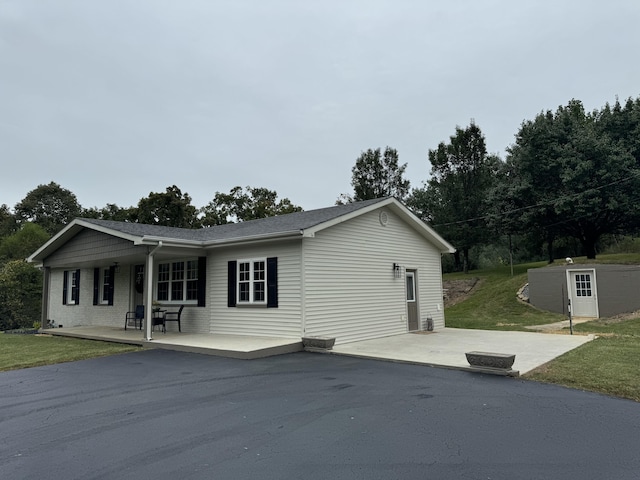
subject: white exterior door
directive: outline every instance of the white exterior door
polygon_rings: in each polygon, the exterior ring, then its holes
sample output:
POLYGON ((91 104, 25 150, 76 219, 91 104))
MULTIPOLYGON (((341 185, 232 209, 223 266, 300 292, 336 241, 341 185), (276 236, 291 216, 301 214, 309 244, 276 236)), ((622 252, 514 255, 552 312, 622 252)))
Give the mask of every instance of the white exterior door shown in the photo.
POLYGON ((596 285, 595 270, 590 270, 568 271, 568 278, 572 316, 579 317, 598 318, 597 291, 596 285))

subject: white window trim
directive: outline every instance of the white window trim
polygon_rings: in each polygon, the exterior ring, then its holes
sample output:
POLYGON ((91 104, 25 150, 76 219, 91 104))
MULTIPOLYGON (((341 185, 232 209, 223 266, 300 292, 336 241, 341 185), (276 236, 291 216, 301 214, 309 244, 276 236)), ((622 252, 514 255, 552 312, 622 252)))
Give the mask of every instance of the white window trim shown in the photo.
POLYGON ((259 258, 238 259, 236 267, 236 293, 237 305, 267 305, 268 298, 267 287, 267 257, 257 257, 259 258), (241 279, 240 269, 241 265, 249 262, 249 300, 241 300, 240 289, 241 279), (263 262, 264 266, 264 279, 256 281, 254 278, 254 266, 255 262, 263 262), (254 300, 255 284, 262 281, 264 287, 263 294, 264 299, 260 301, 254 300))
POLYGON ((154 300, 164 305, 197 305, 199 299, 187 300, 187 286, 189 281, 199 281, 198 274, 198 257, 191 257, 186 258, 173 259, 166 261, 158 261, 157 263, 154 281, 154 292, 153 296, 154 300), (182 279, 183 287, 182 291, 183 295, 183 299, 174 300, 171 298, 172 292, 172 284, 176 281, 172 280, 173 264, 181 262, 184 263, 184 278, 182 279), (160 269, 160 266, 165 264, 169 264, 168 295, 169 299, 165 300, 158 300, 158 289, 160 269), (188 273, 187 262, 195 262, 195 272, 196 278, 188 278, 187 271, 188 273))
POLYGON ((68 281, 67 290, 67 305, 76 305, 78 300, 73 298, 74 292, 75 291, 79 293, 79 286, 78 281, 76 277, 77 270, 69 270, 67 274, 68 281))
POLYGON ((407 302, 410 303, 415 303, 416 301, 416 276, 414 271, 409 271, 411 272, 405 272, 405 283, 406 293, 405 297, 407 302), (412 278, 411 282, 411 286, 412 290, 411 291, 412 297, 413 298, 409 299, 409 291, 407 287, 407 280, 408 276, 412 278))
MULTIPOLYGON (((99 305, 108 305, 109 301, 108 296, 108 292, 105 300, 105 289, 106 285, 104 281, 105 273, 111 272, 109 267, 100 269, 99 286, 99 305)), ((110 280, 112 283, 115 279, 111 276, 110 280)))

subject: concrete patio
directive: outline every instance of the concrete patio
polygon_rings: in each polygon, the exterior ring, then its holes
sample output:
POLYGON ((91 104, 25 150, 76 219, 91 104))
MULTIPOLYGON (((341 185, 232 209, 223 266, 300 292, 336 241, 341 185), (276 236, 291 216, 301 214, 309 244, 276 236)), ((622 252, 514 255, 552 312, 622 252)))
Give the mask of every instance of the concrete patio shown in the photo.
POLYGON ((401 335, 338 345, 332 351, 337 354, 429 365, 439 367, 467 370, 473 370, 467 362, 465 352, 476 351, 516 354, 515 362, 512 368, 522 374, 532 370, 575 348, 594 339, 592 336, 536 333, 509 331, 497 331, 446 328, 433 332, 408 333, 401 335))
POLYGON ((144 340, 142 330, 114 327, 85 326, 68 328, 48 329, 43 332, 54 335, 138 345, 147 348, 157 348, 205 354, 242 359, 253 359, 301 351, 303 347, 301 340, 286 338, 260 337, 233 335, 192 334, 172 332, 153 332, 153 339, 150 341, 144 340))
MULTIPOLYGON (((464 370, 472 370, 465 357, 465 352, 476 351, 516 354, 513 370, 524 374, 583 344, 593 340, 593 336, 503 331, 495 331, 446 328, 433 332, 410 333, 337 345, 326 353, 401 362, 464 370)), ((148 348, 158 348, 244 359, 253 359, 301 351, 303 345, 300 339, 233 335, 191 334, 172 332, 155 332, 151 341, 144 340, 142 331, 112 327, 87 326, 45 330, 50 334, 139 345, 148 348)))

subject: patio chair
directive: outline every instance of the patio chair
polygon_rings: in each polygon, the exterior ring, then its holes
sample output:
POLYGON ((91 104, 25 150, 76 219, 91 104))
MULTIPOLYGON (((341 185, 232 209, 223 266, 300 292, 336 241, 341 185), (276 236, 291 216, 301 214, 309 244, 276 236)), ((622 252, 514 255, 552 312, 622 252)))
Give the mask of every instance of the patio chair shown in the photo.
POLYGON ((179 330, 180 333, 181 331, 181 314, 184 308, 184 305, 181 305, 178 311, 166 311, 164 315, 164 321, 165 323, 169 321, 177 321, 179 330))
POLYGON ((135 327, 139 325, 139 329, 142 329, 142 325, 144 318, 144 305, 137 305, 135 311, 131 311, 126 313, 125 322, 125 331, 130 321, 133 321, 133 326, 135 327))

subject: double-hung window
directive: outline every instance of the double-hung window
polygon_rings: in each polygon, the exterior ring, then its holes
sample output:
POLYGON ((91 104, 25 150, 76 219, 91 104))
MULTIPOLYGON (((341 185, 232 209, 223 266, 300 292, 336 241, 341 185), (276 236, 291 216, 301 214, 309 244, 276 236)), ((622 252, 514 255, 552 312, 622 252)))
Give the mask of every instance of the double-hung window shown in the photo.
POLYGON ((228 296, 227 307, 250 306, 263 306, 267 308, 278 308, 278 260, 276 256, 266 258, 259 258, 232 260, 228 262, 228 296))
POLYGON ((262 304, 266 303, 266 259, 239 260, 237 264, 238 268, 238 303, 253 304, 262 304))
POLYGON ((93 289, 93 305, 114 305, 114 300, 115 266, 104 268, 94 268, 93 289))
POLYGON ((76 270, 63 271, 63 294, 62 303, 66 305, 74 305, 79 304, 80 300, 79 296, 80 292, 80 269, 76 270))
POLYGON ((112 275, 112 269, 108 268, 102 269, 101 284, 101 297, 100 302, 103 304, 109 304, 112 297, 112 284, 113 280, 112 275))
POLYGON ((158 266, 156 286, 156 297, 158 301, 171 302, 194 302, 198 300, 198 287, 199 271, 197 258, 190 260, 183 260, 166 263, 160 263, 158 266))

